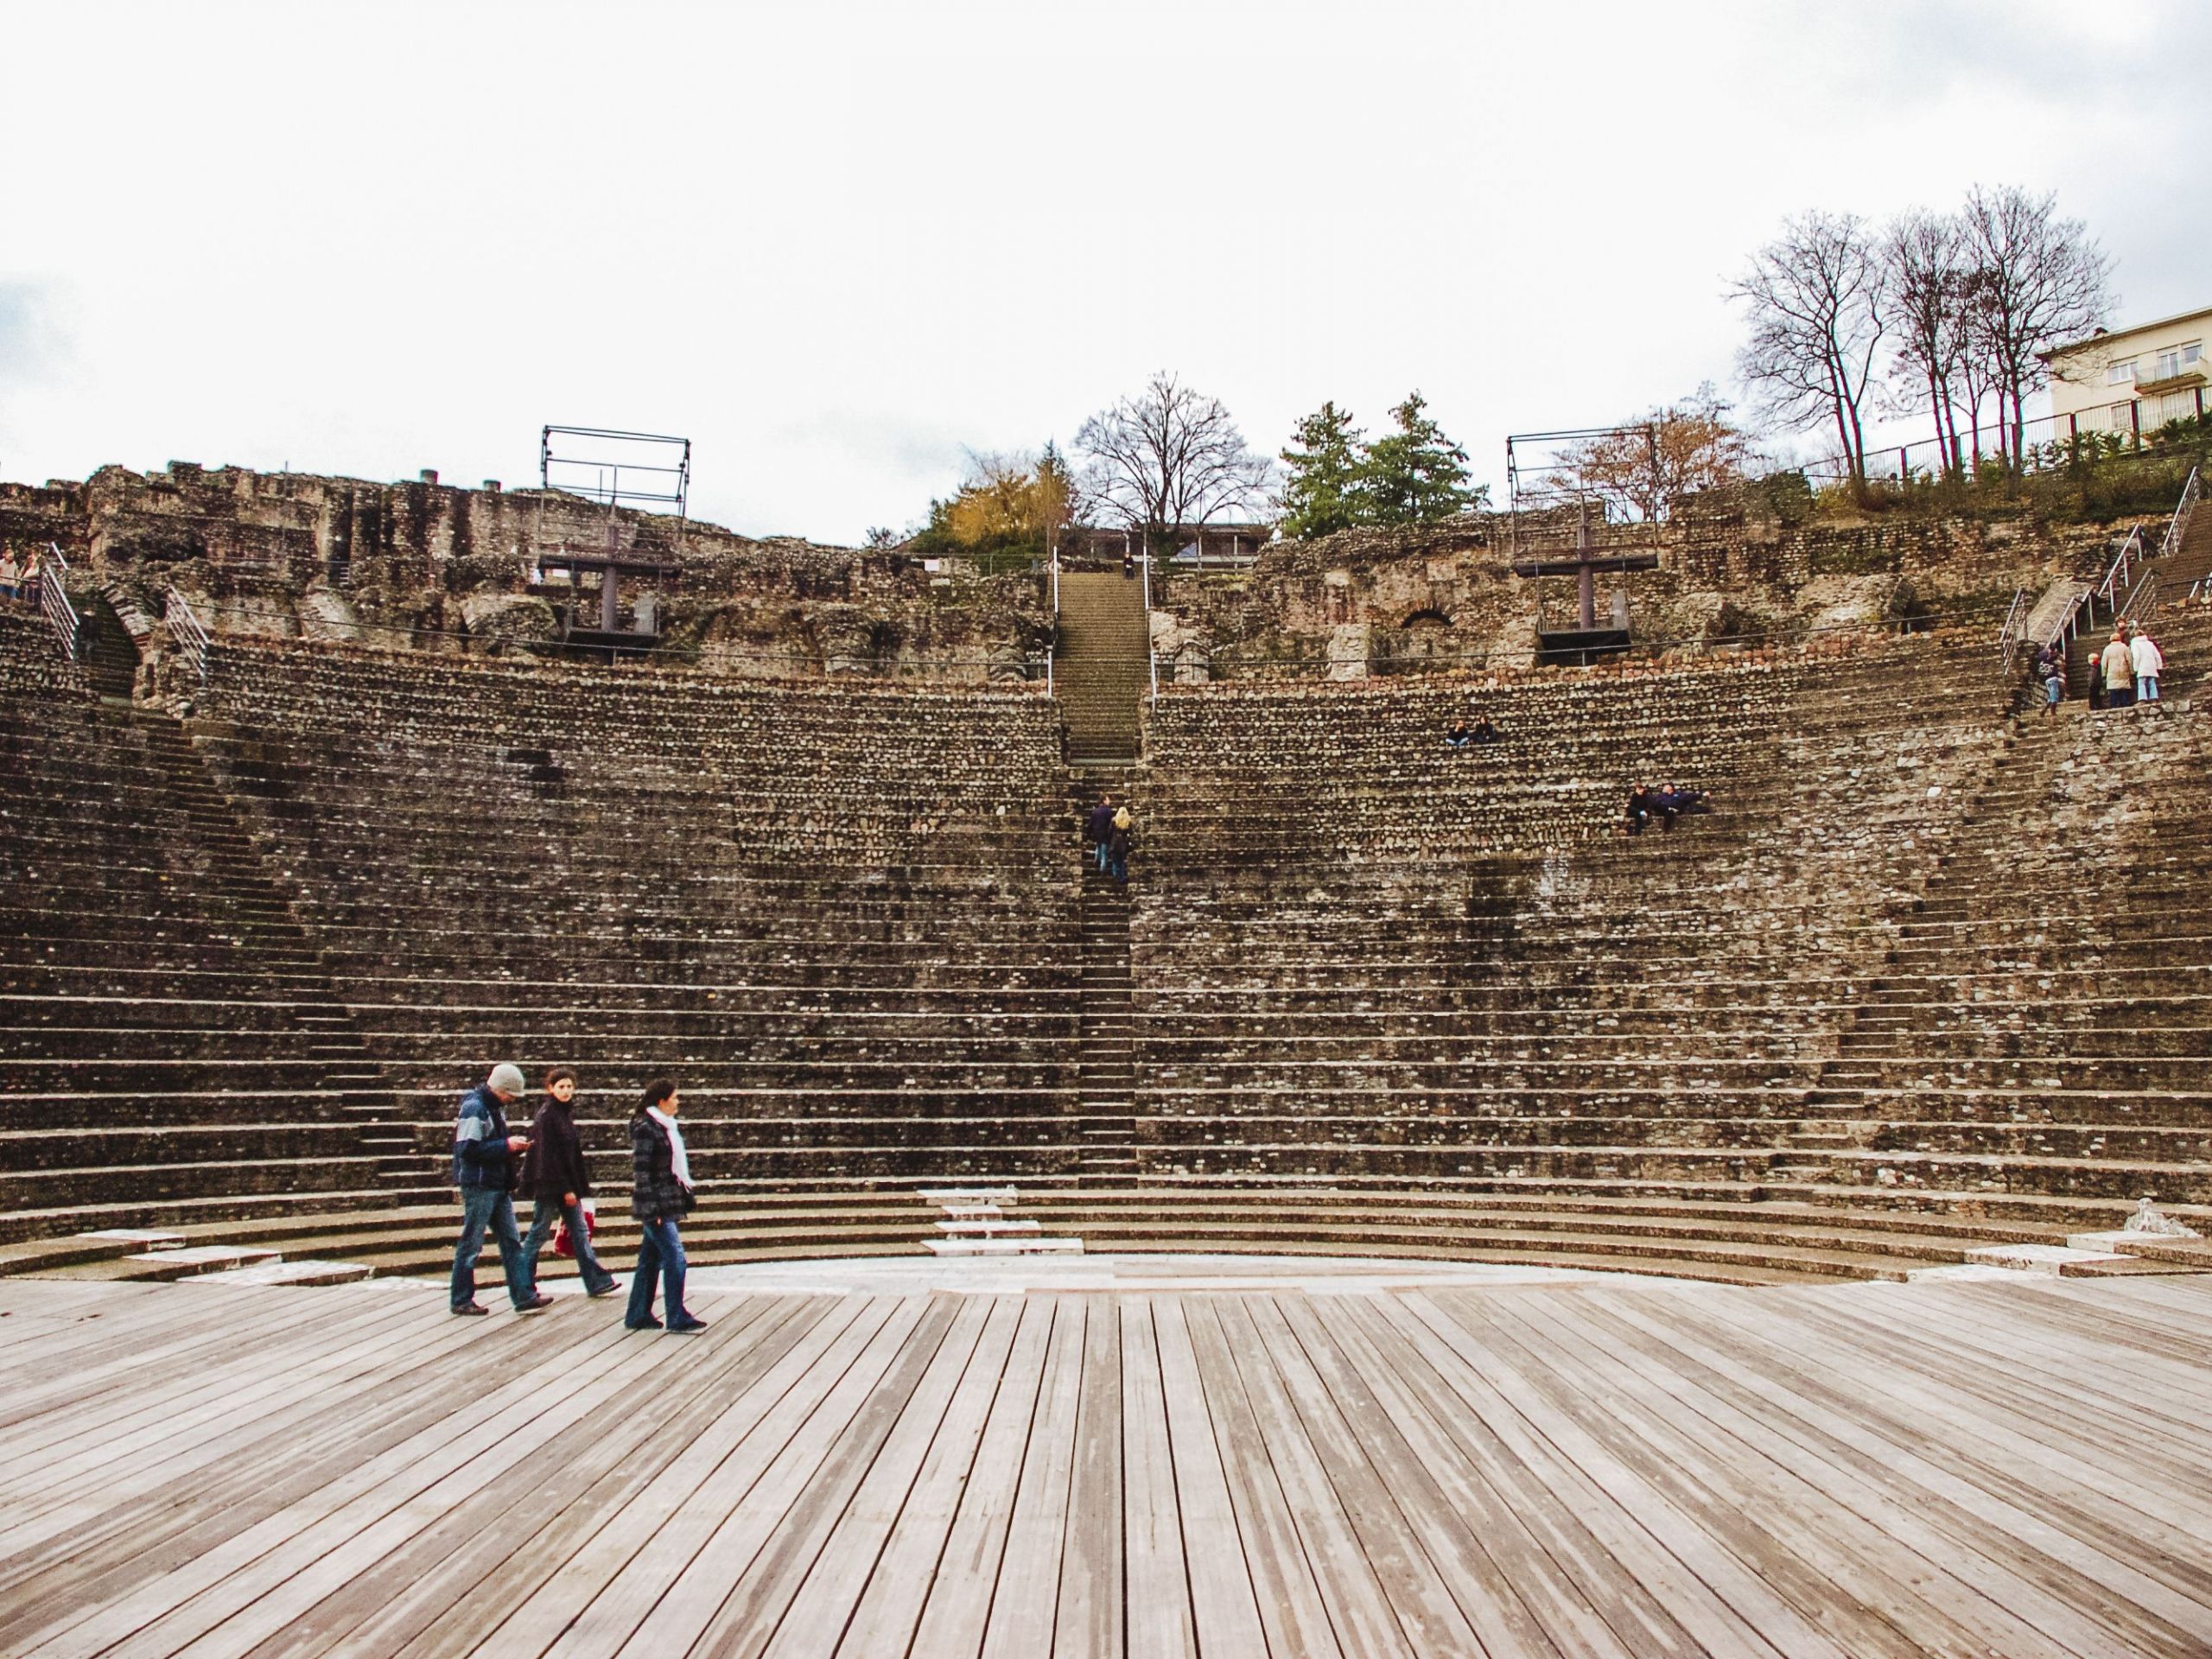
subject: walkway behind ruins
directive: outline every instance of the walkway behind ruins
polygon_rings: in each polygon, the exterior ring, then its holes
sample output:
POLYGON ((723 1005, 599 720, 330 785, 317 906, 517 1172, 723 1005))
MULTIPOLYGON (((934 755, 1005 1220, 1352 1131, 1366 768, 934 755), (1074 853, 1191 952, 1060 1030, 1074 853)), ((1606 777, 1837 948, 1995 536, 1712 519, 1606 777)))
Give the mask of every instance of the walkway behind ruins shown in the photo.
POLYGON ((1091 1259, 1025 1281, 988 1263, 963 1281, 930 1263, 763 1268, 760 1290, 698 1289, 711 1330, 693 1339, 623 1332, 613 1308, 570 1296, 537 1319, 452 1319, 437 1287, 392 1281, 336 1289, 0 1281, 0 1650, 13 1655, 979 1656, 2185 1656, 2212 1644, 2212 1290, 2201 1280, 1950 1281, 1764 1289, 1569 1277, 1501 1283, 1495 1269, 1091 1259))

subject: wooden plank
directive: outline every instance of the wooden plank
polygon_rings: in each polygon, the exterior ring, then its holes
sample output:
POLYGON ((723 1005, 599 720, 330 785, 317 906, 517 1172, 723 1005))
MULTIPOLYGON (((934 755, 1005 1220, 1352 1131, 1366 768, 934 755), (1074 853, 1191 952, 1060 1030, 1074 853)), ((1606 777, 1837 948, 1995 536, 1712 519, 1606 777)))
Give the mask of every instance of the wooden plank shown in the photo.
MULTIPOLYGON (((848 1405, 886 1369, 922 1310, 913 1299, 869 1299, 825 1346, 794 1351, 806 1363, 795 1376, 780 1365, 740 1403, 738 1437, 716 1436, 716 1455, 702 1468, 690 1465, 667 1496, 682 1495, 670 1510, 634 1503, 644 1535, 572 1619, 556 1625, 548 1654, 605 1656, 620 1650, 664 1604, 671 1588, 820 1408, 851 1380, 839 1405, 848 1405)), ((524 1620, 543 1618, 536 1604, 520 1611, 524 1620)), ((498 1635, 502 1648, 512 1639, 512 1619, 498 1635)), ((575 1582, 593 1583, 588 1569, 575 1582)))
POLYGON ((1418 1310, 1416 1296, 1376 1298, 1371 1311, 1435 1372, 1491 1437, 1586 1525, 1620 1584, 1618 1601, 1605 1594, 1604 1586, 1586 1579, 1581 1587, 1617 1631, 1635 1628, 1643 1605, 1657 1607, 1665 1623, 1659 1628, 1681 1631, 1681 1643, 1655 1651, 1740 1659, 1775 1659, 1777 1650, 1690 1567, 1673 1552, 1671 1535, 1654 1535, 1582 1463, 1519 1412, 1492 1378, 1500 1367, 1465 1332, 1433 1309, 1418 1310))
POLYGON ((1454 1507, 1479 1521, 1478 1532, 1502 1562, 1511 1561, 1510 1579, 1565 1653, 1678 1655, 1704 1651, 1585 1522, 1586 1512, 1604 1521, 1603 1498, 1579 1491, 1571 1469, 1548 1478, 1545 1465, 1517 1454, 1439 1374, 1434 1360, 1457 1371, 1448 1355, 1424 1354, 1376 1312, 1381 1299, 1336 1297, 1326 1301, 1325 1322, 1370 1382, 1407 1411, 1401 1422, 1410 1433, 1424 1423, 1438 1440, 1418 1441, 1440 1481, 1462 1470, 1465 1497, 1454 1507))
POLYGON ((50 1620, 69 1607, 110 1600, 159 1573, 200 1558, 243 1531, 452 1413, 454 1382, 446 1360, 465 1350, 470 1338, 461 1331, 435 1326, 425 1340, 397 1342, 388 1364, 364 1371, 343 1389, 299 1396, 289 1408, 249 1419, 203 1446, 188 1477, 174 1477, 168 1461, 149 1454, 142 1469, 108 1473, 105 1482, 61 1517, 41 1516, 48 1538, 67 1540, 67 1554, 55 1558, 48 1543, 22 1545, 0 1563, 0 1647, 13 1635, 4 1608, 37 1605, 50 1620), (335 1412, 347 1426, 342 1439, 326 1433, 335 1412), (271 1448, 290 1451, 280 1461, 271 1448))
POLYGON ((1427 1659, 1487 1649, 1497 1659, 1528 1659, 1549 1649, 1516 1603, 1509 1615, 1501 1605, 1487 1609, 1498 1623, 1479 1641, 1418 1531, 1398 1503, 1392 1480, 1414 1474, 1410 1459, 1393 1459, 1378 1422, 1365 1420, 1355 1427, 1324 1384, 1275 1298, 1255 1296, 1242 1303, 1375 1578, 1390 1603, 1406 1644, 1427 1659), (1382 1449, 1386 1461, 1379 1467, 1369 1453, 1382 1449))
MULTIPOLYGON (((1187 1577, 1193 1649, 1205 1654, 1264 1654, 1268 1648, 1235 1509, 1185 1316, 1185 1298, 1168 1296, 1149 1299, 1154 1336, 1187 1577)), ((1131 1647, 1138 1649, 1140 1613, 1131 1607, 1131 1647)))
MULTIPOLYGON (((1151 1298, 1132 1295, 1119 1305, 1123 1478, 1122 1513, 1126 1590, 1125 1639, 1128 1659, 1184 1659, 1196 1649, 1190 1570, 1185 1557, 1183 1523, 1151 1298)), ((1235 1545, 1233 1530, 1228 1538, 1207 1538, 1202 1547, 1211 1552, 1235 1545)))
POLYGON ((1327 1468, 1313 1444, 1242 1297, 1223 1297, 1213 1305, 1216 1317, 1325 1603, 1339 1646, 1347 1659, 1395 1658, 1414 1653, 1389 1596, 1329 1478, 1327 1468))
MULTIPOLYGON (((988 1619, 1047 1363, 1058 1305, 1050 1297, 1026 1297, 1021 1317, 943 1549, 936 1560, 909 1649, 912 1659, 972 1659, 980 1650, 988 1619)), ((894 1630, 907 1598, 886 1580, 882 1599, 893 1606, 874 1616, 894 1630)), ((852 1659, 871 1659, 874 1651, 899 1651, 888 1644, 880 1649, 852 1646, 852 1659)))
POLYGON ((1459 1297, 1415 1295, 1404 1300, 1433 1329, 1456 1323, 1492 1363, 1488 1378, 1502 1399, 1571 1460, 1652 1536, 1658 1539, 1737 1613, 1743 1624, 1785 1653, 1830 1659, 1847 1659, 1848 1651, 1748 1564, 1704 1530, 1662 1488, 1649 1462, 1619 1456, 1562 1406, 1540 1371, 1517 1368, 1468 1328, 1459 1297))
POLYGON ((435 1627, 448 1652, 493 1628, 533 1586, 543 1582, 619 1508, 710 1423, 760 1362, 763 1347, 795 1341, 802 1303, 794 1298, 757 1303, 758 1318, 723 1312, 715 1323, 730 1333, 679 1367, 664 1367, 621 1410, 569 1426, 535 1458, 510 1470, 377 1566, 335 1592, 255 1652, 308 1659, 338 1647, 349 1653, 391 1656, 435 1627))
POLYGON ((1339 1659, 1343 1650, 1336 1637, 1325 1594, 1313 1570, 1289 1502, 1273 1466, 1264 1433, 1228 1348, 1212 1300, 1192 1297, 1180 1300, 1185 1328, 1236 1524, 1270 1659, 1339 1659))
POLYGON ((40 1634, 25 1650, 57 1659, 62 1655, 173 1651, 257 1603, 264 1592, 288 1576, 288 1562, 321 1560, 330 1548, 433 1487, 461 1465, 506 1446, 548 1410, 562 1409, 574 1376, 595 1349, 613 1345, 623 1333, 600 1328, 584 1344, 552 1350, 534 1367, 459 1404, 431 1428, 356 1468, 305 1502, 239 1533, 219 1548, 175 1568, 63 1630, 40 1634))
POLYGON ((732 1504, 619 1652, 635 1659, 671 1653, 709 1654, 742 1651, 757 1631, 748 1621, 756 1601, 779 1613, 799 1583, 785 1552, 772 1548, 779 1539, 791 1542, 790 1553, 806 1560, 837 1516, 941 1343, 952 1314, 946 1298, 907 1298, 879 1336, 793 1430, 754 1483, 732 1504))
MULTIPOLYGON (((766 1419, 802 1387, 819 1395, 889 1318, 893 1305, 887 1299, 808 1298, 804 1313, 749 1357, 727 1389, 722 1409, 608 1517, 588 1539, 477 1643, 489 1652, 540 1655, 576 1627, 588 1625, 575 1639, 588 1651, 609 1652, 650 1609, 673 1569, 638 1566, 639 1554, 671 1524, 696 1529, 720 1512, 699 1494, 720 1474, 729 1489, 746 1480, 742 1468, 724 1469, 766 1419)), ((440 1623, 426 1633, 425 1656, 454 1651, 444 1641, 440 1623)), ((772 1427, 762 1440, 781 1445, 779 1431, 772 1427)))
POLYGON ((2013 1655, 2080 1650, 2063 1642, 2071 1610, 2052 1605, 2046 1592, 2003 1553, 1989 1554, 1934 1522, 1929 1506, 1867 1478, 1847 1459, 1828 1457, 1818 1434, 1767 1409, 1738 1385, 1734 1375, 1718 1372, 1621 1315, 1614 1305, 1592 1298, 1579 1310, 1592 1326, 1593 1338, 1625 1362, 1638 1361, 1650 1382, 1681 1408, 1670 1420, 1683 1424, 1710 1424, 1798 1476, 1833 1503, 1845 1507, 1923 1564, 1897 1576, 1901 1599, 1934 1598, 1946 1617, 1974 1627, 1984 1649, 2013 1655))
MULTIPOLYGON (((1465 1508, 1465 1487, 1448 1493, 1442 1484, 1457 1457, 1440 1435, 1421 1448, 1408 1437, 1420 1433, 1419 1410, 1401 1411, 1408 1403, 1379 1396, 1339 1348, 1320 1316, 1325 1298, 1286 1296, 1274 1299, 1270 1309, 1300 1345, 1300 1357, 1371 1471, 1376 1491, 1368 1500, 1388 1499, 1396 1527, 1418 1546, 1469 1631, 1491 1659, 1560 1659, 1560 1650, 1471 1525, 1473 1514, 1499 1509, 1485 1492, 1465 1508)), ((1376 1545, 1362 1529, 1371 1556, 1376 1545)))
POLYGON ((1113 1300, 1101 1300, 1088 1309, 1058 1603, 1052 1649, 1054 1659, 1122 1659, 1124 1650, 1124 1496, 1122 1477, 1121 1322, 1113 1300))
MULTIPOLYGON (((1954 1617, 1954 1608, 1971 1614, 1974 1598, 1951 1585, 1948 1605, 1919 1594, 1913 1586, 1929 1575, 1930 1563, 1865 1526, 1829 1496, 1826 1484, 1802 1480, 1756 1449, 1718 1433, 1701 1438, 1685 1432, 1685 1423, 1642 1403, 1664 1389, 1637 1369, 1577 1341, 1573 1321, 1582 1310, 1561 1306, 1561 1298, 1485 1307, 1478 1336, 1522 1356, 1525 1369, 1552 1402, 1629 1465, 1813 1622, 1857 1655, 1914 1659, 1928 1649, 1987 1651, 1990 1631, 1954 1617)), ((2059 1651, 2018 1622, 1993 1618, 1975 1623, 2001 1628, 2007 1656, 2059 1651)))
MULTIPOLYGON (((881 1654, 906 1654, 911 1647, 940 1562, 944 1557, 1002 1385, 1009 1375, 1017 1335, 1030 1311, 1023 1296, 990 1298, 990 1317, 835 1651, 851 1659, 881 1654)), ((1039 1365, 1026 1373, 1033 1383, 1042 1357, 1041 1337, 1035 1347, 1039 1365)), ((1048 1312, 1033 1321, 1040 1329, 1049 1325, 1048 1312)))
POLYGON ((2212 1585, 2201 1554, 2183 1555, 2138 1541, 2120 1554, 2111 1548, 2115 1522, 2153 1529, 2164 1524, 2115 1506, 2097 1516, 2081 1508, 2078 1491, 2054 1493, 2049 1476, 2007 1456, 1972 1458, 1955 1448, 1946 1436, 1929 1434, 1924 1411, 1940 1409, 1940 1397, 1901 1378, 1893 1366, 1866 1362, 1840 1344, 1810 1374, 1797 1352, 1775 1341, 1773 1320, 1787 1321, 1786 1310, 1760 1313, 1747 1325, 1725 1303, 1707 1310, 1714 1321, 1734 1332, 1733 1344, 1767 1358, 1769 1372, 1785 1376, 1801 1399, 1818 1402, 1840 1440, 1881 1459, 1953 1503, 1976 1524, 2010 1535, 2010 1548, 2039 1552, 2037 1579, 2069 1601, 2115 1624, 2116 1634, 2149 1652, 2202 1619, 2212 1585))
POLYGON ((766 1650, 823 1656, 833 1655, 975 1351, 992 1308, 986 1299, 938 1297, 887 1377, 799 1499, 793 1503, 698 1647, 704 1653, 751 1659, 766 1650), (943 1332, 931 1350, 932 1330, 943 1332))
POLYGON ((1068 1296, 1056 1300, 1052 1330, 995 1584, 992 1588, 982 1652, 984 1659, 1037 1659, 1050 1652, 1057 1613, 1083 1371, 1088 1298, 1068 1296))

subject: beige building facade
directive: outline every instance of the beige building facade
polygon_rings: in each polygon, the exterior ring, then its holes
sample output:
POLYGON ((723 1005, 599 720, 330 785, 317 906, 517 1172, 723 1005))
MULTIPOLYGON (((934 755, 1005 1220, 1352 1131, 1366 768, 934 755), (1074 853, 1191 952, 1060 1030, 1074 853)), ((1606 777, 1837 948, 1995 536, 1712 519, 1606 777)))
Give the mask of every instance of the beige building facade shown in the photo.
POLYGON ((2204 413, 2212 333, 2212 308, 2205 308, 2120 330, 2100 331, 2088 339, 2042 354, 2050 369, 2052 419, 2061 437, 2074 430, 2147 434, 2171 421, 2201 416, 2204 413))

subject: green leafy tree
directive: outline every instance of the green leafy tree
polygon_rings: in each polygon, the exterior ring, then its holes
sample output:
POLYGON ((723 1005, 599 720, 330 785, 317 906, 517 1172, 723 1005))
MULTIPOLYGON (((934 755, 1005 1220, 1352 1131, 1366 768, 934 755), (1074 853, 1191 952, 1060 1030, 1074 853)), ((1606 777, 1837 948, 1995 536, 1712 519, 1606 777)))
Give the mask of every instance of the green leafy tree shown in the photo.
POLYGON ((1359 505, 1354 522, 1391 526, 1433 523, 1487 505, 1488 486, 1470 486, 1466 453, 1427 416, 1425 400, 1415 391, 1390 412, 1397 429, 1367 446, 1359 468, 1357 494, 1359 505))
POLYGON ((1360 431, 1353 426, 1351 415, 1330 401, 1296 424, 1292 447, 1279 452, 1288 474, 1277 499, 1281 533, 1289 538, 1311 538, 1348 528, 1359 522, 1363 460, 1360 431))

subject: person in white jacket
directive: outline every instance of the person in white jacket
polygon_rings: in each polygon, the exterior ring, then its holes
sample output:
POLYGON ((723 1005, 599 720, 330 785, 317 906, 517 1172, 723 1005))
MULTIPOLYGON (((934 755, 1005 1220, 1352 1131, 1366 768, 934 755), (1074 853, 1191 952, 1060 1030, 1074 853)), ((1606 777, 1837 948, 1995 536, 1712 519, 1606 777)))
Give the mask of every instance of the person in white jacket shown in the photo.
POLYGON ((2157 702, 2159 697, 2158 682, 2163 668, 2163 653, 2146 632, 2139 626, 2133 631, 2130 648, 2136 685, 2136 696, 2139 702, 2157 702))

